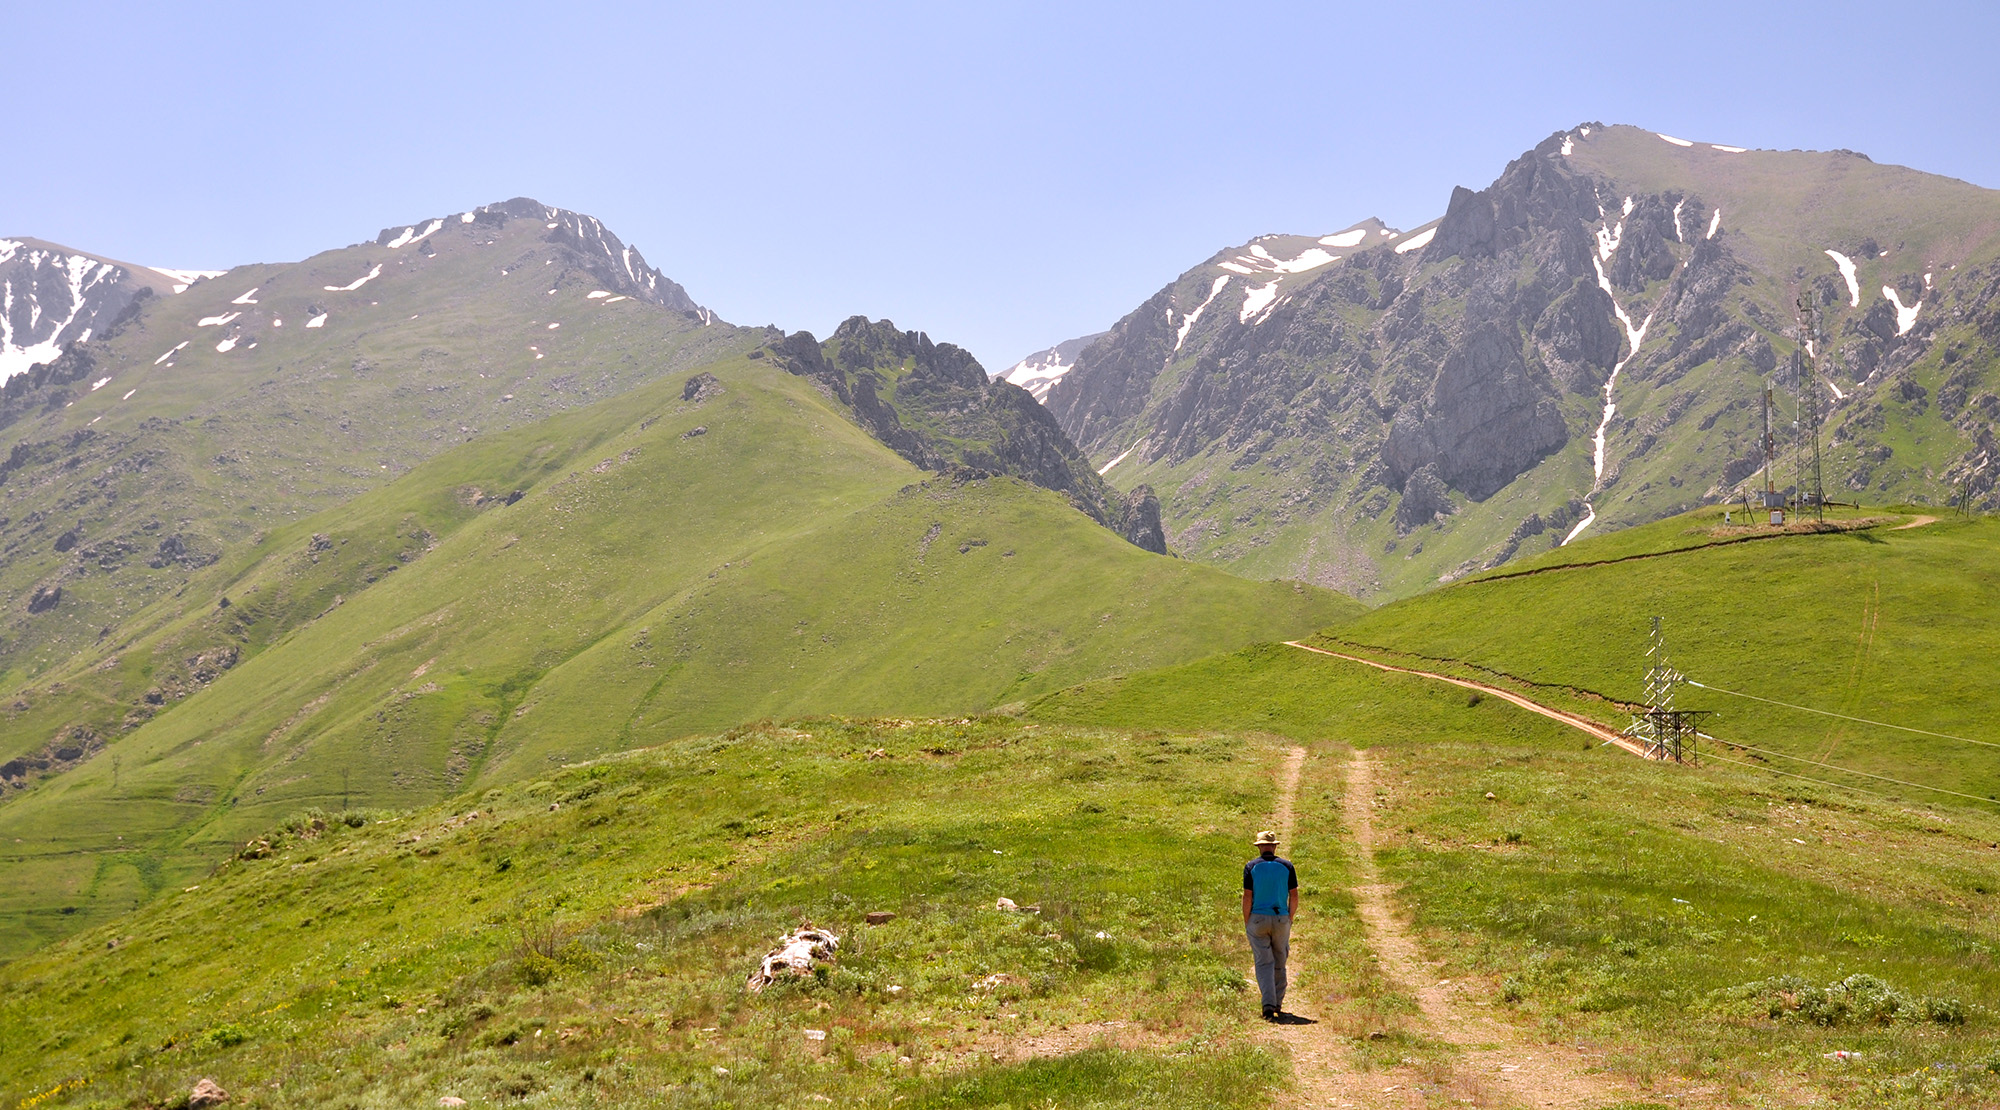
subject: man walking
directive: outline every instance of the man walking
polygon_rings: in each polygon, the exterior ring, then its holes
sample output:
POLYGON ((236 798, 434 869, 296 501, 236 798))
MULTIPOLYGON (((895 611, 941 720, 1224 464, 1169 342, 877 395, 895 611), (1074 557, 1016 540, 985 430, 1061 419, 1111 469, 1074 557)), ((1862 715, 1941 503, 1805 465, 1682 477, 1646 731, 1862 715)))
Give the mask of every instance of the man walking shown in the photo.
POLYGON ((1298 902, 1298 881, 1293 863, 1274 854, 1279 843, 1275 832, 1261 831, 1254 843, 1260 854, 1244 866, 1242 908, 1246 932, 1253 951, 1256 975, 1261 995, 1263 1017, 1268 1021, 1280 1018, 1287 985, 1286 967, 1291 926, 1298 902))

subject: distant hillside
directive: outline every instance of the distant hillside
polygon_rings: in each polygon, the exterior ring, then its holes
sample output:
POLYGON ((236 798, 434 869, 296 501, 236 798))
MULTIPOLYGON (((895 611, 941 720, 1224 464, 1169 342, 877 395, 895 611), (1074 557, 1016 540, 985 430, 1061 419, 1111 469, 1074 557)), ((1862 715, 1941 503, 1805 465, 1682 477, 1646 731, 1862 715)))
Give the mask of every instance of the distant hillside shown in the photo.
POLYGON ((769 357, 733 356, 535 424, 485 433, 334 509, 279 526, 184 577, 185 582, 16 695, 4 732, 15 753, 0 808, 0 950, 15 951, 131 906, 213 864, 252 830, 307 806, 422 804, 485 784, 537 777, 564 763, 775 713, 966 713, 1030 698, 1083 679, 1185 659, 1259 640, 1303 634, 1359 613, 1353 600, 1293 583, 1255 583, 1143 551, 1093 523, 1053 492, 965 468, 930 477, 858 426, 821 378, 784 372, 769 357))
MULTIPOLYGON (((13 601, 0 616, 0 690, 35 677, 103 639, 140 608, 184 589, 192 573, 276 528, 379 487, 452 446, 606 397, 759 339, 720 323, 592 218, 523 199, 384 230, 373 242, 327 252, 298 263, 250 265, 171 291, 159 273, 67 255, 86 280, 85 309, 45 343, 62 347, 48 364, 13 376, 0 389, 0 591, 13 601)), ((19 267, 48 253, 28 250, 0 264, 0 277, 23 289, 19 267)), ((65 311, 45 275, 37 286, 43 321, 65 311)))
MULTIPOLYGON (((1155 487, 1173 549, 1255 575, 1298 577, 1366 596, 1402 596, 1585 535, 1735 498, 1760 465, 1761 382, 1777 384, 1781 432, 1799 413, 1789 356, 1800 344, 1793 303, 1803 291, 1822 310, 1828 335, 1813 403, 1825 416, 1828 495, 1874 503, 1961 498, 1996 507, 1993 430, 2000 413, 1994 356, 2000 335, 2000 193, 1843 153, 1755 151, 1594 123, 1549 136, 1482 190, 1456 189, 1439 219, 1407 232, 1368 221, 1326 236, 1272 235, 1220 252, 1168 285, 1083 351, 1045 396, 1048 407, 1115 485, 1155 487)), ((1793 486, 1792 444, 1785 434, 1778 485, 1793 486)))

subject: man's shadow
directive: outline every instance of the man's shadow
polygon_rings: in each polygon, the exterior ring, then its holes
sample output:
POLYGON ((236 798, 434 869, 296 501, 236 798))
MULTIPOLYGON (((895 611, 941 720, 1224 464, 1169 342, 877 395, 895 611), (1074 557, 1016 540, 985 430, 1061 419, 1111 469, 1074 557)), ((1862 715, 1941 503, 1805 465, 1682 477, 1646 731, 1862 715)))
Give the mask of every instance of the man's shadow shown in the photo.
POLYGON ((1272 1024, 1293 1025, 1313 1025, 1318 1024, 1315 1020, 1302 1015, 1286 1012, 1281 1012, 1272 1018, 1272 1024))

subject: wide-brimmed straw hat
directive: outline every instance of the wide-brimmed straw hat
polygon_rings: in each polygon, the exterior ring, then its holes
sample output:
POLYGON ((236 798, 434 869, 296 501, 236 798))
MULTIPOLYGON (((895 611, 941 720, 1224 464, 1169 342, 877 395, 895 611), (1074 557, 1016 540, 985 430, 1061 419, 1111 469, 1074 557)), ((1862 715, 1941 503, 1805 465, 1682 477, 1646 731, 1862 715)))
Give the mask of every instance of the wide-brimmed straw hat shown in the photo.
POLYGON ((1266 830, 1259 833, 1254 842, 1254 846, 1275 846, 1280 842, 1275 831, 1266 830))

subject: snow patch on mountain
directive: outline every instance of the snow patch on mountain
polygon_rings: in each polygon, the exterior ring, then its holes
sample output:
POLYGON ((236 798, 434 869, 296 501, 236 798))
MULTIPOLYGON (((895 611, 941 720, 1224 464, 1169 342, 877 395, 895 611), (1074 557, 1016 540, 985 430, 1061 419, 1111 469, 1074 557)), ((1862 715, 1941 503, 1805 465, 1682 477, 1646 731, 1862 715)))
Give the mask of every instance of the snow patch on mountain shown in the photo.
POLYGON ((1835 262, 1848 288, 1850 295, 1850 307, 1858 307, 1860 299, 1860 288, 1858 283, 1855 263, 1847 256, 1830 248, 1823 252, 1835 262))
POLYGON ((124 280, 129 276, 122 267, 92 257, 14 240, 0 240, 0 381, 57 359, 69 344, 87 339, 100 317, 113 317, 135 298, 136 290, 124 280))
POLYGON ((439 230, 444 226, 445 221, 441 218, 430 221, 423 231, 419 233, 414 226, 406 227, 403 232, 385 245, 391 249, 398 249, 402 247, 422 240, 439 230))
POLYGON ((1179 351, 1184 344, 1189 334, 1204 311, 1217 297, 1230 280, 1228 275, 1216 277, 1207 297, 1190 313, 1182 321, 1179 327, 1174 351, 1179 351))
POLYGON ((1124 451, 1099 468, 1097 473, 1101 476, 1106 474, 1130 455, 1135 448, 1129 448, 1124 451))
POLYGON ((222 276, 227 271, 186 270, 155 267, 146 267, 154 272, 171 279, 173 293, 180 294, 197 282, 222 276))
POLYGON ((1714 210, 1710 224, 1704 239, 1712 240, 1719 229, 1722 217, 1722 210, 1718 208, 1714 210))
POLYGON ((1355 228, 1349 230, 1321 237, 1318 241, 1323 246, 1339 248, 1351 248, 1358 245, 1366 238, 1367 228, 1355 228))
POLYGON ((1251 323, 1254 317, 1258 317, 1276 301, 1281 280, 1275 279, 1266 285, 1252 288, 1246 293, 1244 301, 1239 313, 1239 322, 1247 324, 1251 323))
MULTIPOLYGON (((1595 234, 1598 246, 1599 260, 1609 260, 1622 242, 1623 222, 1622 218, 1616 225, 1599 228, 1595 234)), ((1632 205, 1631 198, 1627 198, 1625 211, 1628 216, 1632 205)))
POLYGON ((1902 302, 1898 292, 1894 287, 1885 285, 1882 290, 1883 294, 1895 308, 1897 316, 1897 333, 1899 337, 1908 333, 1914 325, 1924 302, 1920 300, 1915 304, 1906 307, 1902 302))
POLYGON ((1028 356, 994 377, 1025 389, 1039 402, 1045 402, 1050 390, 1073 369, 1079 355, 1104 333, 1093 334, 1069 340, 1028 356))
POLYGON ((1727 145, 1715 144, 1710 144, 1711 149, 1722 152, 1736 154, 1747 152, 1747 148, 1727 145))
MULTIPOLYGON (((1615 362, 1603 386, 1604 401, 1600 421, 1593 436, 1593 495, 1597 492, 1596 483, 1602 482, 1606 461, 1606 442, 1609 429, 1616 415, 1615 388, 1617 379, 1624 366, 1637 354, 1653 318, 1651 313, 1635 327, 1623 306, 1617 302, 1614 290, 1603 268, 1602 261, 1594 258, 1593 264, 1599 286, 1612 300, 1615 315, 1626 333, 1629 349, 1624 356, 1615 362)), ((1566 546, 1595 522, 1596 516, 1593 505, 1586 499, 1584 516, 1561 541, 1566 546)))
POLYGON ((336 292, 350 292, 355 291, 381 274, 383 267, 378 263, 364 276, 345 286, 323 286, 324 290, 336 292))
POLYGON ((1671 144, 1681 147, 1691 147, 1695 144, 1690 141, 1660 133, 1656 133, 1661 139, 1671 144))
POLYGON ((1415 234, 1395 246, 1394 251, 1398 254, 1402 254, 1425 247, 1435 236, 1438 227, 1434 226, 1415 234))

